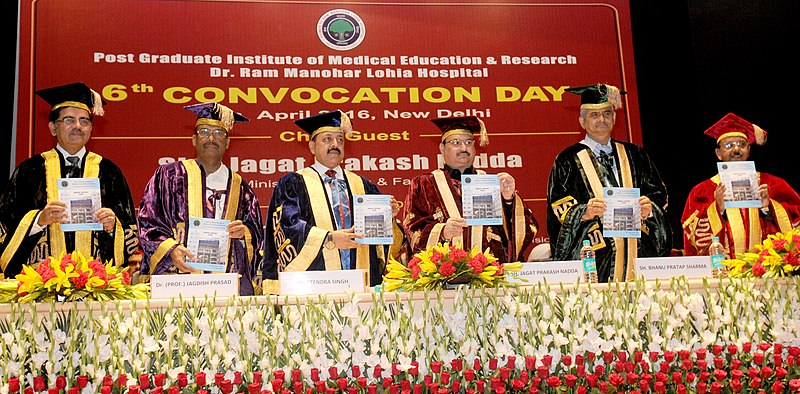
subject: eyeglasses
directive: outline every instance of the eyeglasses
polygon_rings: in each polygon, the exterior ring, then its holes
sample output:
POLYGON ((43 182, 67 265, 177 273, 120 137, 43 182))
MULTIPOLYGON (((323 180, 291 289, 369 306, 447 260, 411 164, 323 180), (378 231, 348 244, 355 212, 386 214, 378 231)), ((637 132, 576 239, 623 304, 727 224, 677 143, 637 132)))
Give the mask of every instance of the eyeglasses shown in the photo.
POLYGON ((445 141, 444 144, 448 144, 452 146, 453 147, 459 147, 462 145, 467 146, 465 147, 470 147, 474 145, 474 139, 463 140, 459 139, 452 139, 454 140, 445 141))
POLYGON ((750 144, 746 141, 739 140, 735 141, 730 141, 720 145, 723 148, 729 150, 736 146, 742 149, 746 148, 750 144))
POLYGON ((92 125, 92 120, 85 118, 66 117, 55 121, 56 124, 57 123, 61 122, 68 126, 73 126, 79 123, 81 127, 88 127, 92 125))
POLYGON ((216 139, 226 138, 228 135, 227 131, 220 129, 216 129, 212 130, 207 128, 201 128, 203 129, 196 130, 195 134, 203 138, 208 138, 211 134, 216 139))

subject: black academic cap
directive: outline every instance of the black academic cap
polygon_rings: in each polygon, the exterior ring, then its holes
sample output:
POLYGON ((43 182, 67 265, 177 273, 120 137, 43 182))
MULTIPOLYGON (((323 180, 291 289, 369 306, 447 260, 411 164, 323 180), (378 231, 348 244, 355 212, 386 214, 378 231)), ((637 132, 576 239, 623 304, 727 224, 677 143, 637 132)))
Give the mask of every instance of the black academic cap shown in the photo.
POLYGON ((73 83, 47 88, 36 91, 35 93, 51 105, 51 111, 66 107, 73 107, 83 109, 95 115, 101 116, 104 115, 103 107, 106 103, 97 92, 91 89, 81 81, 73 83))
POLYGON ((347 114, 340 110, 333 111, 324 113, 301 119, 295 120, 294 123, 303 130, 311 135, 311 140, 319 133, 327 131, 341 131, 348 137, 352 135, 352 123, 347 114))
POLYGON ((488 133, 482 120, 475 116, 468 116, 464 117, 453 117, 430 119, 440 130, 443 134, 441 140, 442 141, 455 134, 463 133, 464 134, 479 134, 480 138, 480 145, 484 146, 488 144, 488 133))
POLYGON ((197 116, 196 125, 205 124, 224 127, 229 132, 232 128, 234 123, 245 122, 249 121, 248 118, 219 103, 210 102, 206 103, 202 103, 185 106, 184 108, 196 114, 197 116))

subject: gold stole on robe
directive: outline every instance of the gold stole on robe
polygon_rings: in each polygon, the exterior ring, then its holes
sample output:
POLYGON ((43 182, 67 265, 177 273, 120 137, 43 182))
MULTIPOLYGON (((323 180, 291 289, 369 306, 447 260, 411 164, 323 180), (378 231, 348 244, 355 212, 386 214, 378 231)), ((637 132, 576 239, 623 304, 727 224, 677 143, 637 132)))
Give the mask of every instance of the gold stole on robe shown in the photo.
MULTIPOLYGON (((626 238, 616 237, 613 238, 615 245, 615 264, 614 277, 616 281, 622 280, 624 274, 625 280, 631 280, 635 278, 635 262, 638 255, 638 240, 635 238, 626 238), (627 256, 625 252, 626 246, 628 251, 627 256)), ((577 155, 582 166, 590 187, 591 191, 594 196, 603 196, 603 185, 592 162, 589 149, 580 150, 577 155)), ((622 179, 622 187, 631 188, 633 184, 629 161, 624 146, 615 141, 617 155, 619 156, 620 162, 619 172, 622 179)))
MULTIPOLYGON (((329 249, 322 247, 328 232, 333 232, 335 228, 332 217, 331 209, 324 184, 320 175, 313 168, 307 167, 298 172, 303 178, 310 199, 315 225, 310 232, 297 256, 285 267, 283 271, 290 272, 306 271, 321 250, 325 264, 325 270, 342 270, 341 257, 338 249, 329 249)), ((368 279, 370 272, 369 245, 363 245, 356 248, 356 268, 365 270, 368 279)), ((361 177, 349 171, 344 171, 348 181, 351 195, 365 193, 364 183, 361 177)))

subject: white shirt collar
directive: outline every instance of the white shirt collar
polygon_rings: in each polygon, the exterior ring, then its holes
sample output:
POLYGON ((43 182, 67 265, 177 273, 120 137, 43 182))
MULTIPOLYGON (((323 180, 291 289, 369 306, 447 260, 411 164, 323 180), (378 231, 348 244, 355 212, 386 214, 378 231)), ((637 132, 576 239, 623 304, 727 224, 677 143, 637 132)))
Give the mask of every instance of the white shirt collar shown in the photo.
POLYGON ((228 175, 229 173, 228 168, 225 164, 221 164, 217 170, 212 173, 206 175, 206 187, 216 190, 222 190, 227 188, 228 182, 228 175))
POLYGON ((587 134, 585 138, 580 142, 587 146, 595 153, 599 153, 600 151, 604 151, 607 153, 612 153, 611 140, 610 138, 609 141, 606 145, 604 145, 594 140, 587 134))
POLYGON ((80 158, 82 160, 87 151, 84 145, 79 151, 74 154, 71 154, 64 149, 60 144, 56 144, 56 148, 62 155, 65 158, 72 156, 76 156, 80 158))
POLYGON ((321 175, 325 175, 326 171, 330 170, 328 169, 332 169, 337 173, 336 178, 339 179, 344 179, 342 167, 338 166, 334 168, 329 168, 320 163, 319 161, 315 160, 315 162, 311 167, 315 170, 321 175))

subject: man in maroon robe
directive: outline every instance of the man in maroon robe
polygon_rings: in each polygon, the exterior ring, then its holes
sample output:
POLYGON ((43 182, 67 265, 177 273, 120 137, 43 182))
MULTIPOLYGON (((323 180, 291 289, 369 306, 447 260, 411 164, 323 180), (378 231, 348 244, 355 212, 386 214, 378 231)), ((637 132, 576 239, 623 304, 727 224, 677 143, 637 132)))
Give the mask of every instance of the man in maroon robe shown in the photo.
POLYGON ((502 225, 467 225, 463 214, 461 192, 462 175, 486 173, 473 167, 473 163, 476 153, 474 134, 479 134, 482 147, 489 142, 484 123, 477 117, 440 118, 431 120, 443 132, 439 148, 445 162, 444 169, 437 169, 428 174, 419 175, 413 179, 406 198, 404 224, 407 230, 413 254, 442 242, 461 245, 466 251, 478 246, 482 252, 488 249, 502 263, 530 260, 538 225, 530 210, 516 191, 514 178, 508 173, 499 173, 502 202, 502 225))
POLYGON ((227 225, 229 248, 226 271, 240 274, 239 291, 241 295, 261 294, 260 276, 256 274, 261 262, 258 250, 262 237, 262 223, 258 199, 246 181, 238 174, 229 169, 221 160, 230 143, 229 135, 234 123, 249 121, 246 117, 218 103, 203 103, 184 107, 198 115, 192 140, 197 152, 197 157, 160 166, 146 186, 138 214, 139 234, 144 254, 140 274, 142 280, 149 280, 151 275, 182 273, 202 273, 187 264, 187 260, 195 260, 195 256, 187 249, 189 218, 223 219, 230 221, 227 225))
MULTIPOLYGON (((756 245, 762 242, 770 234, 789 231, 800 223, 800 196, 782 178, 759 171, 757 192, 761 202, 761 208, 725 208, 724 199, 726 186, 720 180, 719 174, 696 185, 688 196, 681 220, 683 228, 684 248, 684 255, 707 255, 712 236, 718 236, 721 243, 725 245, 727 258, 735 258, 736 254, 750 251, 756 245)), ((762 145, 766 140, 766 131, 734 114, 729 113, 704 132, 717 141, 716 154, 720 162, 748 161, 751 145, 755 143, 762 145)))

